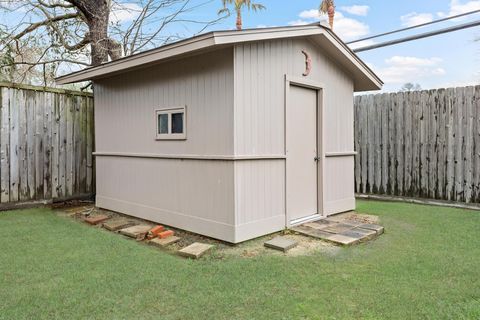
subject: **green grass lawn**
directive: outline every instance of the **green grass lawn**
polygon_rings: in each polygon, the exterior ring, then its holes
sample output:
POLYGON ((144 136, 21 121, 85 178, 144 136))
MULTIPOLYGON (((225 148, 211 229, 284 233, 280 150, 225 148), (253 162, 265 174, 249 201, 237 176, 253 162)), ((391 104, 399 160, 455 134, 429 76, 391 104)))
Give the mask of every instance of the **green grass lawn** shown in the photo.
POLYGON ((350 248, 343 248, 334 254, 318 253, 310 256, 290 257, 271 255, 252 258, 231 257, 223 259, 186 260, 111 233, 59 216, 47 209, 38 209, 0 213, 0 319, 275 319, 480 319, 480 212, 447 208, 406 204, 358 201, 358 212, 379 215, 387 233, 375 241, 350 248))

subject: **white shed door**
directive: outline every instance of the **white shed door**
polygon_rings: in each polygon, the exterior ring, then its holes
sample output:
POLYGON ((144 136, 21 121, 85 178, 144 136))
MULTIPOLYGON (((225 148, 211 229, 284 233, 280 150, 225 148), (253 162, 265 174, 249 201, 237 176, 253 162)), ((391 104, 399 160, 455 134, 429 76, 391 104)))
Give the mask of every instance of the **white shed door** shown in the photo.
POLYGON ((318 214, 318 169, 317 148, 318 144, 317 139, 317 91, 312 89, 291 85, 288 97, 286 115, 286 154, 287 158, 286 167, 287 178, 286 185, 288 215, 292 224, 318 214))

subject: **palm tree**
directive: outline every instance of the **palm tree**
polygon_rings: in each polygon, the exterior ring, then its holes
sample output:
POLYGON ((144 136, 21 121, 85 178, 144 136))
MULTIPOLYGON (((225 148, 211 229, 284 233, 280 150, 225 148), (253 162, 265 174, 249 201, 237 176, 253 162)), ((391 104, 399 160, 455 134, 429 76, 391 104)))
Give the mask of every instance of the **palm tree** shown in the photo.
POLYGON ((230 14, 231 12, 229 8, 227 7, 232 4, 236 13, 236 26, 237 30, 241 30, 242 28, 242 16, 241 12, 244 7, 255 12, 259 10, 262 10, 267 8, 263 5, 258 3, 255 3, 250 0, 222 0, 223 8, 219 10, 218 14, 222 14, 225 13, 230 14))
POLYGON ((329 18, 329 23, 332 30, 333 30, 333 25, 335 13, 335 7, 334 0, 322 0, 321 4, 319 8, 319 12, 323 14, 328 14, 329 18))

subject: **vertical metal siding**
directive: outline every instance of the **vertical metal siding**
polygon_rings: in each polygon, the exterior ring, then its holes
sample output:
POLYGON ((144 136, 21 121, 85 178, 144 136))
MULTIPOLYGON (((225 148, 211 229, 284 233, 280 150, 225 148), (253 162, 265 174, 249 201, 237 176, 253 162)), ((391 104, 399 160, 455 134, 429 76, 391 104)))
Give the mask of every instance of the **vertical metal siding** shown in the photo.
POLYGON ((101 80, 95 83, 95 94, 100 104, 96 109, 97 129, 97 152, 117 152, 200 155, 233 155, 233 81, 232 52, 230 48, 206 54, 119 75, 112 78, 101 80), (155 141, 155 110, 169 107, 187 105, 187 141, 155 141))
POLYGON ((233 52, 231 48, 183 59, 101 80, 95 83, 96 111, 96 125, 97 177, 97 205, 102 207, 188 230, 234 243, 234 161, 180 159, 184 156, 233 156, 233 52), (187 141, 157 141, 155 133, 156 127, 155 110, 162 108, 187 105, 187 141), (118 154, 135 154, 135 157, 118 156, 118 154), (160 158, 168 155, 174 159, 160 158), (104 155, 113 152, 116 156, 104 155))
MULTIPOLYGON (((235 123, 235 154, 244 156, 285 155, 285 75, 300 77, 305 70, 305 57, 302 53, 303 48, 309 52, 313 61, 312 71, 307 78, 325 84, 324 97, 324 153, 349 152, 354 151, 353 130, 353 79, 335 63, 334 58, 322 53, 316 44, 307 39, 282 39, 276 40, 235 45, 234 55, 235 95, 234 113, 235 123)), ((353 209, 354 203, 354 179, 353 156, 347 157, 330 157, 325 159, 325 170, 329 173, 324 175, 325 183, 324 207, 327 214, 353 209)), ((277 212, 271 207, 265 207, 265 198, 280 203, 285 204, 285 194, 277 188, 263 188, 262 184, 254 183, 239 176, 245 172, 236 169, 235 178, 237 220, 246 223, 276 216, 277 212), (247 189, 257 196, 250 198, 243 197, 241 191, 247 189), (241 201, 247 201, 247 203, 237 204, 241 201)), ((267 164, 256 161, 249 164, 251 171, 261 171, 264 166, 277 166, 280 161, 284 167, 284 160, 267 160, 267 164)), ((273 175, 280 174, 284 182, 285 177, 284 172, 265 172, 264 179, 270 183, 276 182, 278 178, 273 175)))
POLYGON ((122 157, 97 157, 97 205, 106 208, 202 234, 228 241, 234 242, 233 177, 233 161, 215 161, 164 159, 132 158, 122 157))

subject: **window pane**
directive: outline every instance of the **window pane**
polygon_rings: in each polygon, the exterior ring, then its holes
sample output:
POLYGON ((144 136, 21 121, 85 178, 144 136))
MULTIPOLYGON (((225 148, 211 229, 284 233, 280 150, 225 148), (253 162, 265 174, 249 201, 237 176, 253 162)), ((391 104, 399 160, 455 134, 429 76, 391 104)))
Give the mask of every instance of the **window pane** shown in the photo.
POLYGON ((161 134, 168 134, 168 114, 159 114, 158 117, 158 133, 161 134))
POLYGON ((183 133, 183 121, 184 113, 172 113, 172 134, 176 134, 183 133))

